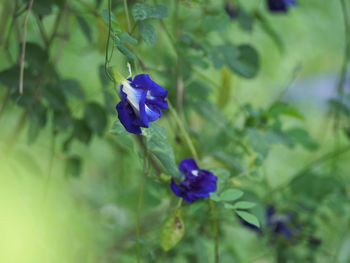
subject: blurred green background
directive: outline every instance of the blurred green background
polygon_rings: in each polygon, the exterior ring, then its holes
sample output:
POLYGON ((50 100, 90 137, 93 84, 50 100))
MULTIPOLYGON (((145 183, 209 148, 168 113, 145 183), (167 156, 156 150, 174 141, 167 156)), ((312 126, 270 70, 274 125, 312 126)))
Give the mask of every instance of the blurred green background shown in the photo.
MULTIPOLYGON (((184 88, 184 102, 180 114, 200 156, 201 167, 213 170, 225 184, 222 188, 232 187, 244 191, 243 199, 258 204, 251 211, 263 223, 266 206, 272 203, 280 213, 296 213, 303 238, 291 240, 273 240, 267 235, 260 235, 244 226, 232 211, 217 205, 220 262, 350 262, 350 210, 349 199, 350 183, 349 118, 350 108, 349 79, 344 84, 344 103, 339 106, 337 88, 346 46, 345 29, 341 1, 301 0, 285 14, 274 14, 268 11, 264 0, 234 1, 186 0, 180 1, 139 1, 150 5, 161 4, 168 8, 168 17, 150 21, 157 33, 157 41, 151 46, 145 42, 136 26, 132 35, 139 43, 128 46, 142 62, 131 60, 115 48, 112 62, 126 78, 128 74, 127 61, 132 62, 133 75, 147 73, 170 93, 168 98, 178 109, 176 88, 179 69, 182 73, 184 88), (245 78, 225 66, 219 69, 213 66, 209 55, 195 45, 217 46, 229 43, 234 45, 249 44, 259 53, 259 72, 254 78, 245 78), (237 18, 230 20, 223 7, 228 3, 245 11, 246 19, 237 18), (264 117, 278 100, 291 108, 280 110, 275 117, 270 117, 271 127, 264 123, 264 117), (264 133, 277 126, 282 131, 300 129, 270 138, 264 133), (255 16, 259 13, 273 33, 269 35, 255 16), (247 154, 239 147, 242 142, 252 154, 247 154), (309 237, 314 237, 321 244, 313 245, 309 237), (252 28, 244 29, 243 23, 251 23, 252 28), (169 29, 172 39, 167 35, 165 28, 169 29)), ((113 128, 117 119, 115 105, 120 102, 113 83, 106 78, 104 71, 107 25, 101 17, 102 10, 109 8, 107 1, 79 0, 72 1, 34 0, 27 27, 27 46, 24 81, 24 96, 20 98, 18 92, 19 69, 17 65, 23 29, 22 25, 28 1, 0 0, 0 216, 0 262, 136 262, 136 229, 140 187, 143 175, 142 151, 135 136, 116 132, 113 128), (33 109, 40 101, 44 108, 38 112, 45 115, 45 124, 39 125, 32 116, 39 113, 33 109), (62 17, 50 46, 46 47, 42 29, 49 39, 61 11, 62 17), (33 87, 41 74, 38 93, 30 93, 33 87), (45 51, 39 51, 28 43, 35 43, 45 51), (77 120, 87 121, 81 127, 77 129, 77 120), (26 103, 27 96, 33 99, 34 104, 26 103)), ((162 220, 173 210, 178 201, 166 181, 160 181, 154 171, 145 180, 145 190, 141 209, 141 262, 214 262, 214 243, 208 202, 202 200, 182 207, 185 232, 181 241, 169 251, 162 251, 160 240, 162 220)), ((169 143, 174 150, 176 163, 192 155, 170 114, 166 111, 157 124, 166 128, 169 143)), ((123 1, 112 0, 112 10, 125 33, 128 27, 123 1)), ((137 1, 128 0, 132 27, 135 23, 130 12, 137 1)))

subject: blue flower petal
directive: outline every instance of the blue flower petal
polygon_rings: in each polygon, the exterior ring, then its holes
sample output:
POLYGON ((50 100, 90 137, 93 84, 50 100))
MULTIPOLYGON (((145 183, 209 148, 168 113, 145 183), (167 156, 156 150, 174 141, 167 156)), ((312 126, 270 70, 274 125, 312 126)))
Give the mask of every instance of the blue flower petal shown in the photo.
POLYGON ((165 99, 167 95, 167 91, 150 79, 149 75, 145 74, 141 74, 136 76, 133 80, 130 78, 124 81, 120 87, 120 93, 121 101, 117 106, 118 116, 127 131, 138 134, 141 133, 140 127, 149 127, 149 123, 156 120, 161 117, 162 114, 161 109, 167 109, 168 105, 165 99))
POLYGON ((194 159, 190 158, 189 158, 182 160, 179 165, 179 171, 185 175, 192 172, 193 170, 197 170, 199 169, 194 159))
POLYGON ((136 134, 141 134, 141 130, 140 127, 142 126, 140 122, 139 123, 138 118, 135 113, 134 110, 126 100, 122 100, 121 102, 117 104, 116 108, 118 112, 118 117, 120 121, 128 132, 136 134))
POLYGON ((180 162, 179 169, 183 176, 183 180, 178 186, 173 179, 171 182, 171 188, 176 195, 183 198, 186 203, 191 203, 200 198, 205 198, 209 197, 211 192, 215 192, 217 188, 217 178, 210 170, 199 169, 194 159, 188 158, 180 162))
POLYGON ((153 97, 159 97, 164 99, 167 95, 167 90, 163 88, 151 79, 148 74, 142 74, 138 75, 134 78, 133 83, 138 87, 144 87, 149 91, 148 96, 153 97))
POLYGON ((146 105, 145 108, 145 112, 148 118, 148 121, 151 122, 155 121, 156 120, 161 117, 162 113, 160 109, 157 107, 153 105, 146 105))
POLYGON ((287 12, 288 10, 288 5, 285 0, 268 0, 267 3, 270 10, 270 11, 275 12, 287 12))

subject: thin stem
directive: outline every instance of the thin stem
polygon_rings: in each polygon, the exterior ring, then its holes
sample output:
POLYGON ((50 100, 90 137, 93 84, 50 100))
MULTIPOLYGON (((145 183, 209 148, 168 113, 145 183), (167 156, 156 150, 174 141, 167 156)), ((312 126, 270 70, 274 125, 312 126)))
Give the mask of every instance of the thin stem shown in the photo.
POLYGON ((293 178, 286 184, 281 186, 274 189, 273 192, 280 191, 284 189, 288 188, 288 186, 299 178, 303 176, 309 172, 309 171, 315 167, 316 167, 329 160, 331 160, 340 156, 341 155, 346 153, 350 151, 350 147, 349 145, 339 150, 333 151, 322 156, 318 158, 317 158, 306 165, 306 166, 293 176, 293 178))
POLYGON ((125 15, 127 20, 128 32, 130 35, 131 31, 131 25, 129 16, 128 7, 127 0, 123 0, 124 4, 125 15))
POLYGON ((8 87, 4 98, 2 104, 0 108, 0 116, 1 116, 9 101, 11 93, 11 89, 8 87))
POLYGON ((30 11, 32 7, 34 0, 30 0, 26 14, 24 19, 23 28, 22 47, 20 61, 20 68, 19 87, 19 94, 22 95, 23 93, 23 82, 24 68, 24 64, 26 45, 26 41, 27 27, 27 23, 30 11))
POLYGON ((46 48, 48 49, 49 45, 48 43, 49 41, 46 33, 42 23, 39 17, 37 16, 35 16, 39 30, 40 34, 46 48))
POLYGON ((198 161, 199 161, 199 158, 193 143, 183 124, 176 111, 171 104, 169 100, 168 102, 170 111, 172 114, 181 131, 183 134, 193 157, 198 161))
POLYGON ((113 81, 113 78, 108 71, 109 61, 109 50, 110 34, 112 29, 111 28, 111 0, 108 0, 108 34, 106 44, 105 61, 105 72, 109 79, 113 81))
MULTIPOLYGON (((52 174, 53 165, 54 161, 56 145, 56 140, 55 128, 54 123, 52 123, 52 127, 51 142, 51 148, 49 160, 47 176, 45 184, 44 195, 44 202, 46 201, 49 188, 51 180, 52 174)), ((53 117, 53 114, 52 115, 53 117)))
MULTIPOLYGON (((140 263, 141 261, 141 254, 140 239, 141 235, 140 231, 141 219, 141 211, 143 200, 145 185, 146 178, 147 174, 148 152, 146 147, 142 150, 144 150, 143 163, 143 173, 142 177, 141 182, 139 193, 138 205, 137 210, 137 230, 136 228, 137 236, 137 262, 140 263)), ((142 137, 140 135, 141 139, 142 141, 142 137)))
POLYGON ((210 210, 212 219, 214 238, 214 246, 215 256, 214 261, 215 263, 219 263, 219 243, 218 236, 219 238, 218 231, 218 226, 217 217, 216 213, 215 206, 214 202, 211 200, 209 200, 210 210))

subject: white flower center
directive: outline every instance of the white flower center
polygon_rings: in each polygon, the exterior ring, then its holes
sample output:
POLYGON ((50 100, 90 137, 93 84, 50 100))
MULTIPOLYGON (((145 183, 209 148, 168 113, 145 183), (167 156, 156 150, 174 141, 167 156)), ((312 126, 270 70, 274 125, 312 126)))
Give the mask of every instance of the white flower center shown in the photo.
POLYGON ((126 98, 131 105, 136 111, 138 113, 140 112, 139 105, 140 99, 141 101, 142 91, 139 92, 130 85, 128 81, 123 81, 122 86, 122 90, 127 96, 127 98, 126 98))
POLYGON ((194 170, 191 172, 194 176, 198 176, 199 172, 198 170, 194 170))

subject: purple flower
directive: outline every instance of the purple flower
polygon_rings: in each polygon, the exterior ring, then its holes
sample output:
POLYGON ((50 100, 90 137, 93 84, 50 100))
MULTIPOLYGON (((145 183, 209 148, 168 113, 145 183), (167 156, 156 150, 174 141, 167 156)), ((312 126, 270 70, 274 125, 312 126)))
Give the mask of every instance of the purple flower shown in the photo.
POLYGON ((282 12, 286 13, 288 11, 288 7, 296 4, 295 0, 267 0, 267 4, 270 11, 273 12, 282 12))
POLYGON ((238 14, 238 8, 230 3, 227 2, 224 7, 225 11, 230 18, 232 20, 236 18, 238 14))
POLYGON ((271 228, 275 234, 280 234, 287 238, 291 238, 293 236, 293 232, 291 226, 290 228, 290 224, 293 218, 293 214, 279 214, 275 213, 275 210, 273 206, 268 206, 266 213, 267 221, 267 227, 271 228))
POLYGON ((174 193, 178 196, 183 198, 186 203, 191 203, 200 198, 204 198, 209 197, 210 193, 216 191, 217 187, 217 177, 211 171, 203 169, 199 169, 194 159, 189 158, 181 161, 179 169, 182 175, 182 180, 178 185, 173 178, 171 181, 171 188, 174 193))
POLYGON ((149 123, 154 121, 161 117, 162 114, 161 109, 167 109, 168 105, 165 99, 167 96, 167 91, 156 83, 146 74, 141 74, 136 76, 133 80, 130 78, 124 81, 120 87, 120 91, 121 101, 117 104, 116 108, 118 112, 118 118, 128 132, 136 134, 141 134, 141 127, 149 128, 149 123))

